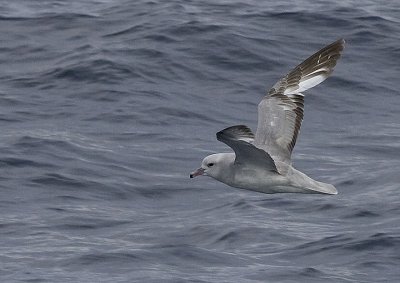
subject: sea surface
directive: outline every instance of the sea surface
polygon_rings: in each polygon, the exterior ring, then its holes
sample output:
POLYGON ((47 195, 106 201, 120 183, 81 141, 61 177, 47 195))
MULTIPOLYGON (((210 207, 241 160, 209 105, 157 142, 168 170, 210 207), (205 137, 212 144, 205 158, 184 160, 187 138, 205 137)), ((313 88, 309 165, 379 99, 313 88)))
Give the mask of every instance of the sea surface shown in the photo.
POLYGON ((369 0, 323 1, 151 0, 70 0, 0 1, 0 282, 245 282, 400 282, 400 2, 396 0, 382 2, 369 0), (336 196, 291 194, 270 195, 231 188, 208 177, 188 178, 207 154, 231 150, 215 138, 215 132, 232 125, 245 124, 255 131, 257 120, 257 104, 276 81, 308 56, 339 38, 346 38, 346 48, 332 76, 322 84, 306 92, 305 118, 293 155, 294 167, 318 180, 334 184, 340 193, 336 196))

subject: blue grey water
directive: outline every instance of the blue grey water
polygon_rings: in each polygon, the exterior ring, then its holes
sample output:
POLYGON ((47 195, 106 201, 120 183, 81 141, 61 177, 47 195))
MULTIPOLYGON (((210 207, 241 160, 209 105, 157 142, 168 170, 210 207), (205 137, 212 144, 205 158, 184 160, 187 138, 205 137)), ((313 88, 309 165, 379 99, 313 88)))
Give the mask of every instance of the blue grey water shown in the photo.
POLYGON ((0 1, 0 282, 400 282, 400 47, 400 3, 396 1, 323 1, 269 1, 97 0, 78 1, 44 0, 0 1), (334 184, 340 193, 336 196, 289 194, 269 195, 232 188, 206 177, 189 180, 189 172, 199 166, 203 157, 211 153, 231 150, 214 138, 216 132, 230 125, 245 124, 256 130, 257 104, 266 92, 280 77, 315 51, 341 37, 346 39, 346 49, 332 76, 321 85, 307 92, 305 118, 293 157, 295 167, 318 180, 334 184))

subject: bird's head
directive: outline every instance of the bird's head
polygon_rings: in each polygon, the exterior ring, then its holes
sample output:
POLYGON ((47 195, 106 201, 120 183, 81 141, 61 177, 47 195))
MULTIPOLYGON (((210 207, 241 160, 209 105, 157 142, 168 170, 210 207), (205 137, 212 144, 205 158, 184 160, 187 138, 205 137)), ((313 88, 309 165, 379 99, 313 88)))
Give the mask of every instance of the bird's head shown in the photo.
POLYGON ((212 177, 216 179, 220 179, 220 177, 224 175, 224 173, 228 172, 227 168, 233 163, 234 159, 234 153, 219 153, 217 154, 213 154, 208 156, 204 158, 202 162, 201 167, 194 171, 190 174, 190 178, 193 178, 197 176, 204 175, 212 177))

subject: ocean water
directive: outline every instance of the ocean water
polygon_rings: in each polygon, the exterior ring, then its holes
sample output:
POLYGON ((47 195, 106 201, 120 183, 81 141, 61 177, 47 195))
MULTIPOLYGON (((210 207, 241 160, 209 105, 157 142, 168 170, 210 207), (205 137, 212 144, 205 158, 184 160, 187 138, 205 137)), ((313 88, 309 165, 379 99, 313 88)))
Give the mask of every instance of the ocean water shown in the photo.
POLYGON ((0 1, 0 282, 400 282, 400 276, 400 63, 400 5, 398 1, 311 1, 224 1, 98 0, 76 1, 47 0, 29 1, 0 1), (257 104, 270 87, 291 68, 325 45, 341 37, 346 39, 346 48, 332 76, 322 84, 306 92, 305 118, 293 155, 295 167, 318 180, 334 184, 340 193, 335 196, 291 194, 269 195, 232 188, 206 177, 189 180, 189 172, 198 167, 203 157, 211 153, 229 151, 226 146, 215 139, 216 132, 230 125, 245 124, 255 131, 257 120, 257 104))

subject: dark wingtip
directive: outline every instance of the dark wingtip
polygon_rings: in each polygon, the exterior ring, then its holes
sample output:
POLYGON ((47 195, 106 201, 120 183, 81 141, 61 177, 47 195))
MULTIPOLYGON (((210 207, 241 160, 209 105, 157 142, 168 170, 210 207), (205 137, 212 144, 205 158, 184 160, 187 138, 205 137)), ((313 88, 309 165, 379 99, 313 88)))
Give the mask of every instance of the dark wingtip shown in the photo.
POLYGON ((341 38, 331 44, 329 47, 338 46, 335 48, 337 48, 339 53, 341 53, 345 47, 345 44, 346 42, 344 38, 341 38))
POLYGON ((217 140, 221 140, 223 136, 225 136, 236 139, 245 138, 247 138, 254 139, 254 135, 251 130, 251 129, 244 125, 235 125, 237 126, 232 126, 220 131, 216 134, 217 140))
POLYGON ((345 46, 346 42, 344 38, 341 38, 337 41, 340 42, 341 50, 343 50, 345 46))
POLYGON ((191 175, 190 173, 190 178, 194 178, 192 173, 191 175))

